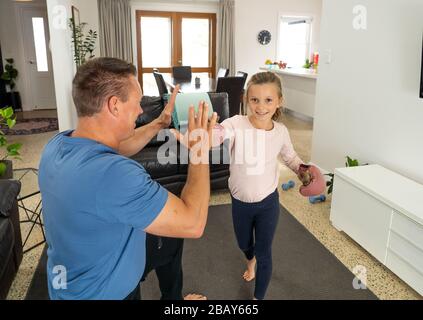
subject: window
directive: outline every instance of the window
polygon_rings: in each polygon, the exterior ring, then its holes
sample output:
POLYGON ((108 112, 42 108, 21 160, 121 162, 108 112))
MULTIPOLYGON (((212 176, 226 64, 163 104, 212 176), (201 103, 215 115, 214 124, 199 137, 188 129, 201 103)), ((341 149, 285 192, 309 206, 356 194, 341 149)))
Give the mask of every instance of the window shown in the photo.
POLYGON ((207 68, 210 64, 210 59, 209 49, 210 45, 209 24, 209 19, 182 18, 182 65, 189 65, 193 67, 205 67, 207 68))
POLYGON ((172 41, 171 37, 172 33, 171 24, 171 19, 166 17, 141 17, 141 30, 142 44, 143 62, 143 66, 152 68, 156 66, 162 66, 171 67, 171 53, 172 41))
POLYGON ((48 62, 47 57, 46 44, 44 24, 44 19, 41 17, 32 17, 33 28, 33 32, 35 48, 37 64, 37 72, 48 72, 48 62))
POLYGON ((206 73, 213 77, 215 72, 216 56, 216 14, 208 13, 170 12, 145 11, 136 10, 137 36, 138 70, 139 80, 145 94, 153 95, 158 94, 157 87, 154 79, 153 72, 156 68, 163 74, 172 74, 172 66, 191 66, 193 75, 199 73, 206 73))
POLYGON ((306 17, 282 16, 281 15, 279 25, 278 54, 278 59, 286 62, 288 66, 294 68, 303 66, 306 59, 310 57, 311 27, 312 17, 306 17))

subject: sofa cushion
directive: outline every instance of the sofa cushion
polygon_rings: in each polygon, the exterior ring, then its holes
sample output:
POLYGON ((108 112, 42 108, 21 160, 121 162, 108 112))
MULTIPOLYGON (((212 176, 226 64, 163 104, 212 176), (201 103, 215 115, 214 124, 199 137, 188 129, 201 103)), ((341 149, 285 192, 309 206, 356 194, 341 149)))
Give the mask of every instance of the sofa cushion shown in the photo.
POLYGON ((12 258, 12 250, 15 244, 14 239, 14 234, 12 225, 9 219, 4 218, 0 217, 0 279, 1 279, 6 268, 12 258))
POLYGON ((225 92, 218 93, 212 92, 207 93, 209 94, 210 99, 213 106, 214 111, 218 114, 219 118, 219 123, 228 118, 229 116, 229 109, 228 94, 225 92))
POLYGON ((164 108, 162 100, 160 97, 148 96, 143 96, 141 102, 141 108, 143 109, 143 113, 140 115, 136 121, 136 127, 139 127, 145 125, 149 123, 158 117, 159 117, 164 108))
POLYGON ((8 217, 10 215, 10 211, 14 202, 16 201, 16 198, 20 192, 21 184, 19 181, 11 180, 0 180, 0 216, 8 217))
POLYGON ((159 148, 155 147, 147 147, 142 150, 130 158, 142 165, 150 176, 154 179, 160 178, 161 177, 172 176, 178 173, 178 169, 177 158, 176 154, 170 149, 167 150, 164 155, 160 156, 158 153, 159 148))

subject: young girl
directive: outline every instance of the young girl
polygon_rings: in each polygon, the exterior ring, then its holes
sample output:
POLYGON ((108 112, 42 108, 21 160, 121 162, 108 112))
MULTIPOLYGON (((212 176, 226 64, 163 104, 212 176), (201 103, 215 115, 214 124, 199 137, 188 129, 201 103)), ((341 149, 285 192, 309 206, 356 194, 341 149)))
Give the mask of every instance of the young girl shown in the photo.
POLYGON ((254 299, 264 299, 272 275, 272 243, 279 216, 279 196, 277 188, 279 180, 278 159, 279 154, 287 166, 296 173, 303 182, 300 192, 307 196, 320 194, 324 189, 324 180, 318 169, 313 166, 305 166, 294 150, 287 128, 283 124, 275 121, 281 116, 280 109, 282 105, 282 92, 281 81, 274 73, 268 72, 254 74, 248 83, 245 100, 250 112, 248 116, 237 115, 222 122, 226 135, 230 140, 230 153, 231 157, 229 187, 232 198, 232 212, 234 229, 239 247, 247 259, 247 268, 242 277, 247 281, 251 281, 256 277, 254 299), (251 159, 255 155, 257 159, 256 163, 251 159), (257 273, 255 270, 257 263, 257 273))

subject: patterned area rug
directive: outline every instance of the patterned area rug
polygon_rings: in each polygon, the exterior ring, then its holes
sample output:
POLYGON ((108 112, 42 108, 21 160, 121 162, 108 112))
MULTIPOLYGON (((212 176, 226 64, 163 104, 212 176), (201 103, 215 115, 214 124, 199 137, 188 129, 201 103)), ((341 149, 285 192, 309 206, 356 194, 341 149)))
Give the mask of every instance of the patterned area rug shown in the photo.
POLYGON ((6 128, 0 128, 6 135, 28 135, 54 131, 58 130, 58 120, 55 118, 35 118, 33 119, 24 119, 18 120, 16 124, 12 129, 6 128))

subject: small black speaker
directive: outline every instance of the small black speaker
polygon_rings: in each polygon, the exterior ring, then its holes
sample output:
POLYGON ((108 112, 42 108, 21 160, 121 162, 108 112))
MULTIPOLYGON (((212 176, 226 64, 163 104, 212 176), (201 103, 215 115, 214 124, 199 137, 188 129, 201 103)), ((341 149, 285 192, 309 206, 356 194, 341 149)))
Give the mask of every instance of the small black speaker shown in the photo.
POLYGON ((421 74, 420 91, 420 98, 423 98, 423 36, 422 38, 422 55, 421 70, 421 74))

